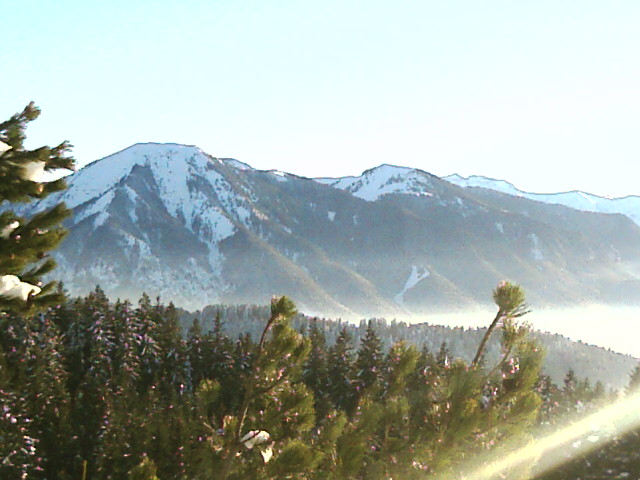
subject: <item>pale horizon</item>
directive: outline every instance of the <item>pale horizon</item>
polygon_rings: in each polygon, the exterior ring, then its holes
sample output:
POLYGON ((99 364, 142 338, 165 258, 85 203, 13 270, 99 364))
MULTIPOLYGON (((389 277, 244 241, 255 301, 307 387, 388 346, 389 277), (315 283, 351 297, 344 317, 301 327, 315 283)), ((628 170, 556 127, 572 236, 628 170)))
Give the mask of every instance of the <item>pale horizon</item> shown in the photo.
POLYGON ((478 175, 507 180, 522 190, 541 193, 579 190, 611 198, 638 194, 640 107, 640 66, 635 59, 640 45, 640 4, 630 0, 605 4, 593 1, 561 3, 546 1, 526 4, 503 1, 489 2, 339 2, 332 0, 312 5, 289 1, 235 3, 198 0, 184 4, 143 0, 134 3, 117 0, 104 4, 67 0, 54 3, 26 0, 5 7, 0 35, 10 47, 0 54, 4 75, 0 98, 2 120, 19 111, 32 99, 44 112, 28 129, 28 147, 70 140, 80 167, 136 143, 154 141, 196 145, 214 156, 234 158, 263 170, 276 169, 308 177, 343 177, 386 163, 419 168, 436 175, 478 175))

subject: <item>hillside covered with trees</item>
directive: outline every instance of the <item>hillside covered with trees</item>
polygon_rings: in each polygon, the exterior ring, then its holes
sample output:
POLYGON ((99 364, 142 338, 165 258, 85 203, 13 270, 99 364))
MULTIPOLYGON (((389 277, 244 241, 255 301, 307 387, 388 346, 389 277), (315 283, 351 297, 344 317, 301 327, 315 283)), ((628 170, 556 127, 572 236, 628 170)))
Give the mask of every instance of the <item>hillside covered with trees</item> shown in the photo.
MULTIPOLYGON (((435 353, 444 347, 449 358, 459 358, 470 362, 487 328, 466 328, 424 323, 413 324, 377 318, 362 320, 356 324, 339 320, 313 317, 299 313, 292 319, 291 324, 297 331, 304 333, 316 322, 323 331, 328 345, 334 344, 343 328, 348 331, 352 339, 352 348, 357 349, 370 324, 374 326, 385 349, 398 342, 404 341, 420 349, 425 348, 435 353)), ((623 389, 627 386, 630 374, 639 362, 636 358, 596 346, 570 340, 562 335, 531 331, 530 335, 542 346, 545 352, 543 370, 555 383, 561 383, 570 369, 579 379, 588 379, 593 384, 600 382, 605 390, 623 389)), ((181 326, 186 332, 196 318, 201 329, 206 332, 213 329, 218 318, 226 335, 235 338, 247 332, 255 339, 260 334, 264 319, 269 315, 269 307, 262 305, 212 305, 200 311, 190 312, 179 309, 181 326)), ((491 337, 486 350, 487 359, 496 362, 500 355, 500 345, 497 337, 491 337)))
MULTIPOLYGON (((257 338, 244 334, 234 338, 227 335, 220 319, 206 332, 196 319, 183 336, 177 309, 141 297, 137 307, 128 302, 111 303, 100 290, 32 317, 4 313, 0 322, 2 416, 0 420, 2 478, 82 478, 129 478, 168 479, 226 478, 426 478, 435 474, 456 476, 466 461, 500 448, 507 439, 520 438, 524 443, 535 426, 553 425, 570 415, 579 415, 617 396, 570 373, 558 385, 540 371, 544 355, 537 342, 515 322, 507 321, 496 332, 503 355, 493 363, 481 351, 477 364, 451 356, 445 345, 435 351, 401 342, 385 347, 375 322, 369 322, 356 349, 349 329, 344 324, 331 346, 320 322, 310 322, 302 336, 290 326, 294 306, 284 297, 274 300, 257 338)), ((629 452, 629 438, 621 443, 629 452)))

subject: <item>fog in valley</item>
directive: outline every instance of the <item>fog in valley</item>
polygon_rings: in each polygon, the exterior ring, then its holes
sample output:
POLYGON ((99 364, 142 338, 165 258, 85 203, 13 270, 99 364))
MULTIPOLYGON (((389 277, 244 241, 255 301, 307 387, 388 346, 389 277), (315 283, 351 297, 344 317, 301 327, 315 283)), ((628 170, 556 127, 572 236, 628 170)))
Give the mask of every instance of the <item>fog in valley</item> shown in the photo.
MULTIPOLYGON (((607 348, 620 353, 627 354, 640 358, 640 344, 638 340, 640 312, 640 307, 617 307, 598 305, 561 309, 532 308, 531 312, 520 319, 532 325, 533 329, 543 332, 556 333, 567 337, 572 340, 607 348)), ((488 309, 470 312, 446 314, 436 314, 423 317, 410 317, 401 319, 408 323, 427 323, 454 327, 459 326, 467 328, 485 327, 490 324, 496 312, 488 309)))

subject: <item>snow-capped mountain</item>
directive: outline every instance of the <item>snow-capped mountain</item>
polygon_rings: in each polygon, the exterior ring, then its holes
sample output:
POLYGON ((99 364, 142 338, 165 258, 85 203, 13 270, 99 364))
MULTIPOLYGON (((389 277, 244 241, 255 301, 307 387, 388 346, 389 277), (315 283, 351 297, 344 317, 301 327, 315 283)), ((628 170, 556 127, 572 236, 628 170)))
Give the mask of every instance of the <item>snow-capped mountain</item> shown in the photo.
POLYGON ((378 167, 368 170, 358 177, 326 178, 319 178, 315 181, 340 189, 348 191, 354 196, 373 203, 385 194, 398 193, 420 196, 430 196, 437 177, 422 171, 405 167, 384 164, 378 167))
POLYGON ((516 188, 513 184, 503 180, 498 180, 480 176, 473 176, 465 177, 456 174, 444 177, 444 179, 459 186, 466 188, 483 188, 544 203, 562 205, 579 210, 593 212, 613 214, 617 213, 625 215, 633 220, 636 224, 640 225, 640 196, 630 196, 619 198, 607 198, 580 191, 575 191, 545 194, 525 192, 516 188))
MULTIPOLYGON (((607 198, 580 191, 574 191, 542 194, 522 191, 508 181, 479 176, 464 177, 457 174, 441 177, 447 181, 463 188, 482 188, 514 196, 549 204, 561 205, 583 211, 601 213, 626 215, 640 226, 640 196, 630 196, 619 198, 607 198)), ((384 164, 378 167, 368 170, 358 177, 325 178, 316 178, 318 182, 351 192, 355 196, 370 201, 376 201, 383 195, 393 193, 422 196, 431 196, 431 186, 430 179, 435 176, 418 169, 384 164)))
POLYGON ((640 300, 636 265, 640 265, 640 228, 624 216, 584 212, 483 189, 463 188, 421 170, 385 165, 364 172, 360 177, 313 180, 274 170, 262 172, 236 160, 216 158, 195 147, 172 144, 139 144, 94 162, 68 178, 69 190, 48 197, 25 214, 64 201, 75 211, 67 225, 70 233, 56 254, 60 266, 55 272, 72 294, 84 294, 99 284, 110 296, 134 299, 143 291, 191 309, 214 303, 267 303, 273 294, 289 294, 306 313, 349 316, 372 315, 402 315, 443 309, 464 308, 490 302, 490 292, 497 282, 505 278, 523 284, 533 305, 616 301, 623 291, 626 300, 640 300))

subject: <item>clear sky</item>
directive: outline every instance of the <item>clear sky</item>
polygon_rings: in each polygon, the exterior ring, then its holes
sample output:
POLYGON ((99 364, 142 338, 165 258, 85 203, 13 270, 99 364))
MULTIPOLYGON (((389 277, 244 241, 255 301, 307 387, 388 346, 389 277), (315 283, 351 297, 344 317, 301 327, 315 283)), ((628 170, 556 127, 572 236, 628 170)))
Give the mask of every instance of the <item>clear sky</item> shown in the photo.
POLYGON ((524 190, 543 192, 577 189, 614 197, 640 192, 640 1, 496 1, 388 0, 258 1, 228 0, 148 1, 0 0, 0 118, 5 119, 33 99, 44 113, 28 130, 31 147, 70 139, 80 166, 136 143, 151 141, 196 144, 212 155, 233 157, 262 169, 278 169, 306 176, 352 176, 384 162, 420 168, 435 174, 477 174, 510 180, 524 190))

